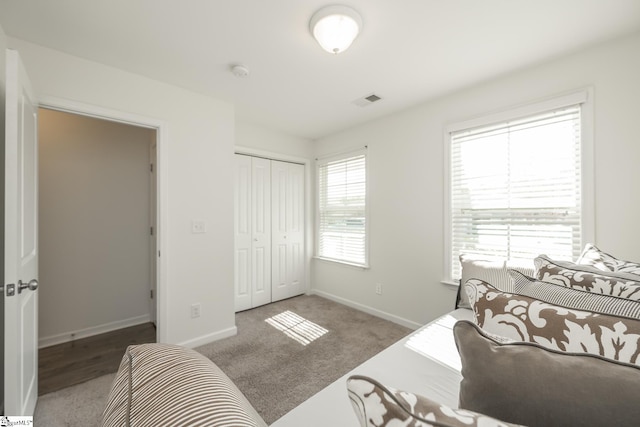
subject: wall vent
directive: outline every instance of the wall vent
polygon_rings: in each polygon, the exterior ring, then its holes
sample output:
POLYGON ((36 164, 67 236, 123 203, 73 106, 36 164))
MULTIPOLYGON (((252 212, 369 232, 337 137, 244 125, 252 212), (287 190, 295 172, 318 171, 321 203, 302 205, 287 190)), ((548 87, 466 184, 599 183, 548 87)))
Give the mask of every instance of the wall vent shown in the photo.
POLYGON ((354 101, 352 103, 360 107, 365 107, 370 105, 382 99, 381 97, 375 94, 372 94, 365 96, 354 101))

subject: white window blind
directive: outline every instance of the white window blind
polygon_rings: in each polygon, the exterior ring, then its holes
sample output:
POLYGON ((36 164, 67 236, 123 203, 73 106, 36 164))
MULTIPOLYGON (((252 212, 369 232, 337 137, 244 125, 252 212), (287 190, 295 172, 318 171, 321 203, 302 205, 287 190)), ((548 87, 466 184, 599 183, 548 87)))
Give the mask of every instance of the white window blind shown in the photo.
POLYGON ((571 260, 578 257, 581 247, 581 114, 580 104, 540 113, 516 120, 452 132, 450 136, 450 222, 450 255, 451 279, 456 280, 460 277, 459 255, 463 253, 479 255, 488 259, 530 260, 543 253, 553 258, 571 260))
POLYGON ((326 259, 364 266, 368 264, 367 249, 367 218, 366 195, 367 191, 366 176, 366 154, 360 151, 335 159, 318 161, 318 256, 326 259))

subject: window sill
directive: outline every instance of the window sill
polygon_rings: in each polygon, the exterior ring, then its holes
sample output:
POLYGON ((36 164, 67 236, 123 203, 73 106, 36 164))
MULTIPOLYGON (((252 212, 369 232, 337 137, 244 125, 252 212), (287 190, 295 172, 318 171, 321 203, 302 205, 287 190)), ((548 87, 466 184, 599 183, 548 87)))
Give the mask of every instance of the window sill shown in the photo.
POLYGON ((355 268, 359 268, 360 269, 365 270, 370 268, 368 264, 360 264, 352 263, 345 261, 328 258, 321 257, 317 256, 313 256, 314 259, 326 262, 339 264, 355 268))
POLYGON ((444 285, 449 287, 458 288, 459 286, 459 282, 457 281, 443 280, 442 279, 440 283, 444 285))

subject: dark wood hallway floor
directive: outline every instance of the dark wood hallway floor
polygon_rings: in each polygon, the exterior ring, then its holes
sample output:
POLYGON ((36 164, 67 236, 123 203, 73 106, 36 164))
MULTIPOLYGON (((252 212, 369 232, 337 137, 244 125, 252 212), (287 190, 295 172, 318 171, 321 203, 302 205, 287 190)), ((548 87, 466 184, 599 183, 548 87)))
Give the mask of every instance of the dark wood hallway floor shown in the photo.
POLYGON ((156 342, 156 330, 153 323, 147 323, 78 340, 44 348, 39 350, 39 366, 38 370, 39 396, 93 379, 106 374, 116 372, 127 345, 156 342))

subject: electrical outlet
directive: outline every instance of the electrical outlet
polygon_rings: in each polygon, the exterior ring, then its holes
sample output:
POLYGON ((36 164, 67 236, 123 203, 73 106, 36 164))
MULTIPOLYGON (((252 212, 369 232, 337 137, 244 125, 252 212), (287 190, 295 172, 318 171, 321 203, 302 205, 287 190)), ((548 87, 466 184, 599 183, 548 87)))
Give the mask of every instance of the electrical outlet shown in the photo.
POLYGON ((192 234, 199 234, 206 233, 206 225, 205 221, 197 221, 195 220, 191 222, 191 229, 192 234))
POLYGON ((376 286, 375 291, 377 295, 381 295, 382 293, 382 284, 380 283, 376 283, 376 286))
POLYGON ((196 318, 200 317, 201 313, 201 304, 199 303, 195 303, 191 305, 191 318, 196 318))

